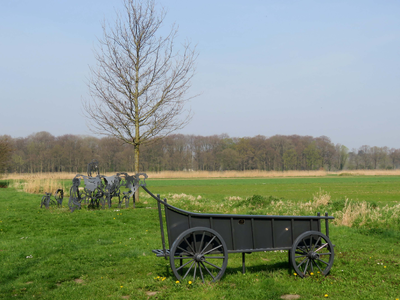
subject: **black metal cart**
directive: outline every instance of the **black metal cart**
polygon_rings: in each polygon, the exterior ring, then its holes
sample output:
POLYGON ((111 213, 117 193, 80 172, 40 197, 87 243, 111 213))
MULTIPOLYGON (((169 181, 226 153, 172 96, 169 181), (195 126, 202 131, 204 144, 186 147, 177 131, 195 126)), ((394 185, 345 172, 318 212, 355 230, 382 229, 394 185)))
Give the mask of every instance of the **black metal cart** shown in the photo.
POLYGON ((242 253, 242 271, 245 272, 245 254, 254 252, 265 251, 288 250, 289 263, 300 277, 305 277, 312 273, 327 275, 332 267, 334 259, 334 248, 329 238, 329 232, 328 219, 335 219, 327 213, 323 216, 294 216, 244 215, 220 214, 208 214, 188 212, 168 204, 166 199, 162 200, 159 195, 155 196, 143 185, 142 188, 157 201, 161 231, 162 249, 152 250, 156 255, 170 260, 172 270, 177 279, 181 281, 186 279, 193 280, 200 277, 202 281, 216 281, 222 277, 226 269, 228 261, 228 253, 242 253), (164 205, 168 238, 169 249, 166 248, 161 204, 164 205), (321 220, 325 220, 325 235, 321 231, 321 220))

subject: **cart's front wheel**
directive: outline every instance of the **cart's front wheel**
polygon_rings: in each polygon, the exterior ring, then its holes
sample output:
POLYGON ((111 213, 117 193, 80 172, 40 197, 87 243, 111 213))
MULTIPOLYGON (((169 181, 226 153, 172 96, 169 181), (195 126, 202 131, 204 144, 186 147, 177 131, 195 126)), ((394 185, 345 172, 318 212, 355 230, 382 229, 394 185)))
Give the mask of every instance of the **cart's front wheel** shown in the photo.
POLYGON ((308 231, 300 235, 295 241, 292 247, 290 255, 291 255, 291 262, 296 273, 301 277, 309 276, 307 274, 312 274, 320 273, 324 275, 328 274, 333 264, 334 258, 334 251, 332 243, 327 236, 317 231, 308 231))
POLYGON ((194 281, 199 277, 203 282, 213 282, 220 279, 223 275, 226 269, 228 258, 227 246, 219 233, 212 229, 204 227, 195 227, 187 230, 180 234, 173 244, 170 251, 170 262, 173 273, 179 281, 194 281))

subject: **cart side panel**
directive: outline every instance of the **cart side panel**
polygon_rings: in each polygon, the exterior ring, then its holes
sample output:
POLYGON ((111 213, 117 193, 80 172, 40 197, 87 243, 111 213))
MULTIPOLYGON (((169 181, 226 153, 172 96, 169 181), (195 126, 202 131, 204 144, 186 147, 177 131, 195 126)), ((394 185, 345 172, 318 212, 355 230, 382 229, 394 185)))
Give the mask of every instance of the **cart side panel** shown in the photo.
POLYGON ((182 232, 188 229, 189 229, 189 219, 188 215, 180 213, 170 209, 169 207, 166 207, 165 211, 167 224, 168 236, 169 248, 171 249, 173 243, 182 232))
POLYGON ((253 244, 252 229, 252 225, 251 218, 247 219, 248 218, 233 218, 232 222, 233 226, 234 237, 234 242, 235 250, 252 249, 253 249, 254 245, 253 244))
POLYGON ((191 224, 190 223, 191 228, 196 227, 204 227, 211 228, 211 224, 210 219, 209 217, 196 217, 192 216, 190 220, 191 224))
POLYGON ((312 222, 311 224, 310 220, 304 220, 295 219, 294 222, 294 240, 296 240, 298 236, 299 236, 305 232, 312 230, 312 222))
POLYGON ((228 216, 227 218, 213 218, 213 229, 215 230, 221 235, 225 242, 228 250, 234 250, 232 238, 232 233, 231 220, 228 216))
POLYGON ((319 219, 317 220, 312 220, 312 226, 311 226, 313 231, 319 231, 321 232, 320 220, 319 219))
POLYGON ((255 249, 260 249, 271 248, 275 247, 273 245, 272 224, 272 220, 270 219, 254 219, 254 239, 255 249))
POLYGON ((292 241, 292 237, 291 220, 283 219, 274 219, 273 231, 275 243, 275 248, 286 247, 291 247, 293 243, 292 241))
POLYGON ((294 240, 303 233, 309 231, 320 231, 320 220, 318 219, 312 219, 308 220, 302 219, 294 219, 294 236, 293 234, 294 240))

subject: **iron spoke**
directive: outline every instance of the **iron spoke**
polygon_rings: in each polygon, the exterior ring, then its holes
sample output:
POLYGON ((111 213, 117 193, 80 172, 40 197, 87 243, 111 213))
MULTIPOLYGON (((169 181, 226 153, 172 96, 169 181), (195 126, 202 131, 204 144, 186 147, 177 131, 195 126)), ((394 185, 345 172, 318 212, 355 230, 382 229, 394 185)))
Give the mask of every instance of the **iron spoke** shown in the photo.
POLYGON ((326 264, 327 265, 328 265, 330 264, 318 258, 317 259, 317 260, 322 262, 326 264))
POLYGON ((305 242, 303 238, 302 241, 304 243, 306 250, 306 252, 309 252, 309 250, 306 243, 305 242))
POLYGON ((304 270, 304 274, 306 274, 307 268, 308 268, 309 260, 307 260, 306 265, 304 270))
POLYGON ((198 264, 196 261, 194 270, 193 283, 195 280, 197 268, 197 264, 198 264))
POLYGON ((191 259, 194 257, 190 256, 184 256, 186 257, 181 256, 183 257, 174 257, 174 259, 191 259))
POLYGON ((317 252, 328 245, 328 243, 326 243, 320 247, 313 252, 317 252))
POLYGON ((187 240, 185 236, 184 239, 194 254, 195 253, 196 253, 193 249, 189 242, 187 240))
POLYGON ((299 256, 295 256, 295 260, 297 258, 306 257, 308 255, 303 255, 299 256))
POLYGON ((223 259, 226 257, 224 256, 207 256, 204 258, 211 259, 223 259))
POLYGON ((205 255, 223 246, 224 245, 220 245, 210 250, 205 253, 202 254, 205 255))
POLYGON ((203 251, 207 249, 207 248, 212 242, 216 237, 217 236, 213 236, 212 238, 205 247, 200 253, 201 254, 203 254, 203 251))
POLYGON ((199 262, 199 269, 202 280, 203 284, 204 283, 204 279, 201 267, 201 265, 199 262))
POLYGON ((329 252, 325 253, 320 253, 319 256, 326 255, 331 255, 331 253, 329 252))
MULTIPOLYGON (((199 252, 203 251, 202 250, 202 247, 205 235, 206 232, 204 230, 201 241, 199 248, 199 252)), ((200 266, 199 267, 200 269, 200 266)))
POLYGON ((196 242, 195 233, 194 232, 192 233, 193 241, 194 253, 196 253, 197 252, 196 247, 196 242))
POLYGON ((195 265, 195 261, 193 261, 193 262, 187 271, 183 278, 184 280, 188 274, 193 266, 194 263, 195 265))
POLYGON ((298 268, 308 259, 306 258, 298 265, 297 266, 298 268))
POLYGON ((179 246, 177 246, 177 248, 190 255, 194 255, 194 253, 192 253, 184 249, 179 246))
POLYGON ((318 239, 316 243, 315 243, 313 248, 312 251, 314 251, 315 247, 317 247, 318 244, 321 239, 321 237, 318 237, 318 239))
POLYGON ((204 262, 220 270, 223 269, 211 263, 206 260, 204 260, 204 262))
POLYGON ((194 259, 192 259, 192 260, 182 265, 178 268, 176 270, 178 271, 179 270, 188 264, 192 261, 194 261, 194 259))
POLYGON ((307 252, 301 249, 298 248, 296 249, 302 251, 300 252, 295 251, 295 254, 307 254, 307 252))
POLYGON ((318 268, 321 273, 322 275, 323 273, 323 272, 317 263, 318 262, 316 262, 313 260, 314 263, 318 268))
POLYGON ((203 262, 200 262, 210 275, 214 280, 215 278, 212 274, 204 264, 203 262))

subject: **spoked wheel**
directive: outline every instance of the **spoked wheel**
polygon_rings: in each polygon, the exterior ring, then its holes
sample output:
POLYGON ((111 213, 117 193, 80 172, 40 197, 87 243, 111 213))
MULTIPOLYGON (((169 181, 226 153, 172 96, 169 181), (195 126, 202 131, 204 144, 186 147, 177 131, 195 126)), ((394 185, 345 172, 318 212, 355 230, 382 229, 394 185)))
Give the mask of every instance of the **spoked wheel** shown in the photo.
POLYGON ((187 280, 194 281, 197 279, 202 280, 202 282, 213 282, 220 279, 225 272, 228 260, 228 254, 227 247, 222 237, 215 230, 204 227, 195 227, 184 231, 174 242, 170 251, 170 263, 174 274, 179 281, 187 280))
POLYGON ((328 274, 333 264, 334 258, 334 251, 332 243, 327 236, 317 231, 309 231, 300 235, 295 241, 292 247, 290 255, 292 264, 295 271, 300 277, 305 277, 312 273, 320 273, 324 275, 328 274))

